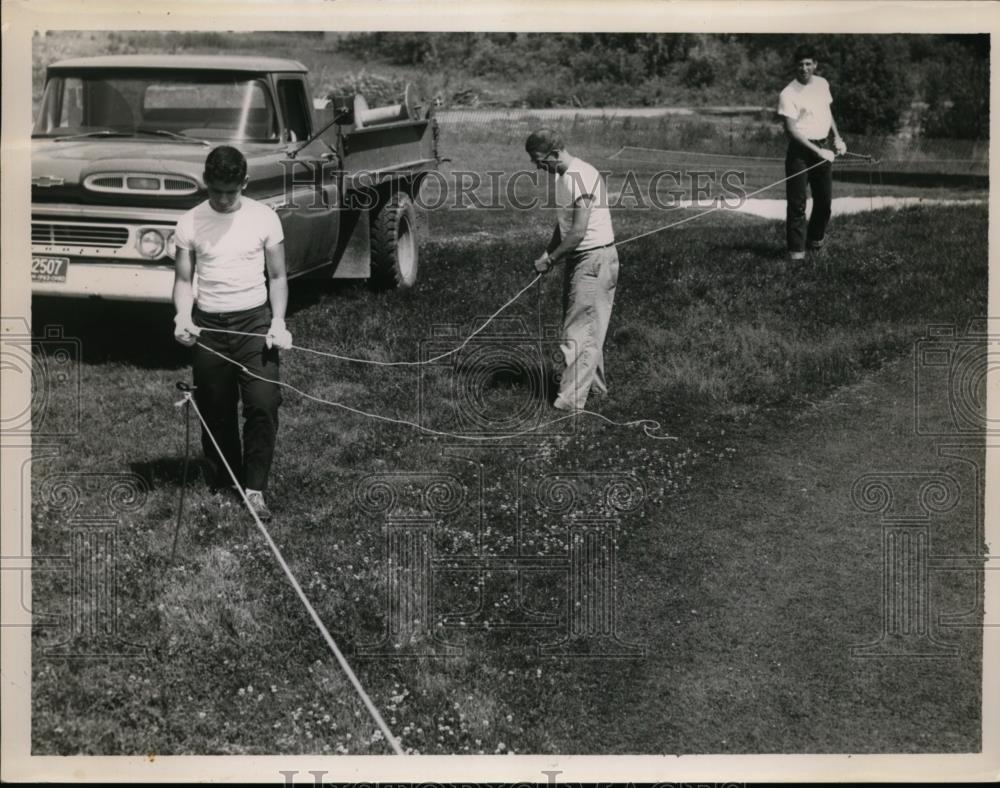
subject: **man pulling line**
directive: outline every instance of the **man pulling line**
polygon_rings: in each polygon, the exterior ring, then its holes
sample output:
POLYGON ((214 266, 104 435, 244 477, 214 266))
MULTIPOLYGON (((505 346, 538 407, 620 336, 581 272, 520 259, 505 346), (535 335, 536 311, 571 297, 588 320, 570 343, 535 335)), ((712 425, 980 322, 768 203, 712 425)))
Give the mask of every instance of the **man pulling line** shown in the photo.
POLYGON ((619 262, 604 180, 594 166, 570 154, 558 132, 542 127, 527 138, 525 149, 534 165, 554 177, 557 220, 546 250, 534 263, 535 270, 543 274, 556 264, 565 263, 563 290, 563 334, 560 346, 565 363, 559 392, 553 404, 555 408, 570 412, 584 410, 591 387, 602 393, 607 393, 604 369, 603 348, 613 306, 619 271, 619 262))
POLYGON ((274 210, 241 194, 249 182, 245 156, 232 146, 220 146, 208 153, 203 174, 209 198, 180 217, 175 231, 176 249, 173 301, 176 309, 175 337, 183 346, 195 346, 192 360, 195 400, 204 418, 202 446, 210 467, 209 486, 221 490, 231 487, 225 466, 234 468, 238 488, 245 487, 247 501, 262 521, 272 517, 264 498, 275 447, 281 398, 278 350, 292 347, 292 338, 284 323, 288 292, 281 222, 274 210), (244 422, 241 441, 237 408, 242 400, 244 422), (220 353, 238 362, 238 368, 219 360, 220 353), (195 301, 192 283, 196 272, 198 287, 195 301), (198 342, 202 330, 209 334, 198 342), (218 435, 218 446, 210 437, 218 435))
POLYGON ((780 92, 777 112, 783 119, 789 143, 785 161, 787 206, 786 217, 786 241, 790 261, 803 261, 807 250, 818 251, 822 248, 831 213, 832 197, 832 163, 837 155, 846 155, 847 148, 837 129, 830 107, 833 100, 827 80, 816 74, 818 63, 814 49, 809 46, 801 46, 795 51, 796 77, 780 92), (807 223, 806 216, 807 187, 812 192, 813 207, 807 223), (832 130, 834 151, 825 147, 832 130))

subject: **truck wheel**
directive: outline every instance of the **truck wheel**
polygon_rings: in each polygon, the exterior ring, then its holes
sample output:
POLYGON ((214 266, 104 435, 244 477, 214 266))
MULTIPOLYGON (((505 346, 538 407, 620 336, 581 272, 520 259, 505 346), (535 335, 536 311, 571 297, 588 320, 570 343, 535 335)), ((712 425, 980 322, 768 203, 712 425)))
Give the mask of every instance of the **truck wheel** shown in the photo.
POLYGON ((415 284, 418 272, 418 251, 415 208, 411 196, 402 192, 394 192, 390 197, 375 208, 371 220, 371 284, 378 289, 409 288, 415 284))

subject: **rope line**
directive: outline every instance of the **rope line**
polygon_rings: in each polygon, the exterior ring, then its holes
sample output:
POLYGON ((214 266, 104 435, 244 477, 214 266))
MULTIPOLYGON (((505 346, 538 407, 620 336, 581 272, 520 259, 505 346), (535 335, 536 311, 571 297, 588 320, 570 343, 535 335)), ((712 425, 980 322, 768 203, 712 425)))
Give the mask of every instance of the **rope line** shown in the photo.
MULTIPOLYGON (((192 407, 222 461, 245 505, 289 582, 378 728, 397 756, 404 754, 399 744, 304 592, 277 545, 255 511, 189 391, 179 405, 184 405, 187 414, 192 407)), ((286 388, 307 399, 375 420, 410 427, 432 435, 474 441, 494 441, 515 438, 581 415, 593 416, 614 426, 641 427, 647 437, 659 440, 677 440, 674 436, 652 434, 663 429, 658 421, 650 419, 617 422, 601 414, 583 409, 543 422, 531 428, 500 436, 472 436, 431 429, 415 422, 372 413, 308 393, 290 384, 260 376, 224 354, 196 340, 196 345, 235 366, 250 377, 286 388)), ((436 362, 455 354, 465 347, 495 319, 541 279, 543 274, 539 273, 524 287, 498 309, 460 344, 452 349, 427 360, 385 362, 351 357, 294 345, 290 348, 333 359, 382 366, 417 366, 436 362)), ((617 247, 684 224, 728 207, 721 202, 716 206, 683 219, 614 243, 617 247)), ((820 161, 804 170, 748 194, 747 199, 825 163, 820 161)), ((183 489, 186 485, 190 420, 186 419, 186 450, 181 499, 183 507, 183 489)), ((207 332, 261 337, 266 335, 220 329, 203 328, 207 332)), ((773 161, 780 160, 768 157, 741 157, 724 154, 702 154, 722 157, 773 161)), ((179 511, 170 564, 174 559, 180 527, 179 511)), ((608 158, 616 158, 630 146, 626 146, 608 158)), ((633 148, 650 151, 657 149, 633 148)), ((872 157, 865 157, 872 164, 872 157)))
MULTIPOLYGON (((614 245, 621 246, 631 242, 678 226, 718 211, 731 209, 720 200, 717 205, 691 216, 670 224, 647 231, 618 242, 614 245)), ((815 168, 828 163, 824 158, 820 161, 802 170, 756 190, 745 195, 742 199, 749 199, 765 191, 801 175, 815 168)))
MULTIPOLYGON (((606 157, 610 160, 619 159, 625 151, 632 150, 692 157, 696 156, 717 158, 775 162, 784 161, 784 157, 768 157, 667 149, 660 149, 637 146, 622 146, 618 151, 606 157)), ((985 166, 989 161, 975 158, 913 158, 909 159, 892 159, 894 161, 906 164, 964 164, 985 166)), ((878 163, 878 159, 870 154, 861 154, 851 151, 847 151, 841 156, 866 159, 873 163, 878 163)))
POLYGON ((670 154, 677 154, 687 156, 699 156, 734 159, 762 161, 784 161, 784 157, 774 157, 746 156, 735 154, 725 154, 706 152, 687 151, 664 149, 658 149, 635 146, 622 146, 619 150, 606 158, 611 159, 617 159, 625 150, 636 150, 650 152, 670 154))
MULTIPOLYGON (((406 366, 421 366, 437 362, 458 352, 541 279, 543 274, 539 273, 524 287, 506 302, 489 317, 458 346, 430 359, 388 362, 348 356, 292 344, 289 348, 320 356, 352 363, 365 364, 383 367, 406 366)), ((619 247, 641 238, 671 229, 720 210, 733 210, 721 202, 715 206, 677 221, 616 242, 614 246, 619 247)), ((824 159, 799 172, 758 189, 744 196, 744 199, 750 198, 826 163, 824 159)), ((201 328, 204 332, 248 336, 265 337, 266 334, 242 332, 232 330, 209 328, 201 328)))
POLYGON ((877 161, 872 155, 868 154, 861 154, 849 151, 848 151, 840 155, 848 157, 864 159, 870 163, 874 163, 877 161))
POLYGON ((392 734, 381 715, 340 650, 316 611, 306 596, 292 571, 265 527, 251 505, 243 488, 240 484, 194 400, 189 393, 184 398, 193 408, 240 494, 247 508, 290 583, 351 683, 374 721, 396 755, 404 755, 398 741, 392 734))
MULTIPOLYGON (((232 364, 251 377, 286 388, 311 401, 337 408, 374 420, 413 428, 427 434, 470 441, 492 441, 507 440, 536 432, 543 427, 547 427, 578 415, 589 415, 600 419, 614 426, 627 427, 641 427, 646 436, 658 440, 676 440, 674 436, 653 434, 662 430, 661 422, 651 419, 639 419, 620 423, 594 411, 581 409, 517 432, 500 435, 475 436, 436 430, 406 419, 400 419, 374 413, 311 394, 285 382, 262 377, 220 352, 200 342, 195 342, 198 346, 232 364)), ((410 367, 433 363, 453 355, 465 347, 495 319, 541 279, 543 274, 539 273, 525 286, 509 299, 456 347, 429 359, 421 360, 387 362, 346 356, 325 351, 293 345, 289 348, 320 356, 350 362, 385 367, 403 366, 410 367)), ((693 215, 616 242, 616 247, 674 228, 721 210, 730 210, 721 200, 717 205, 693 215)), ((799 172, 788 176, 745 195, 744 199, 750 198, 828 162, 821 160, 799 172)), ((267 335, 222 329, 202 328, 206 332, 261 337, 267 335)))
MULTIPOLYGON (((494 319, 515 302, 543 276, 540 272, 523 288, 498 309, 478 328, 471 333, 461 344, 454 348, 429 359, 421 360, 384 362, 371 359, 345 356, 329 352, 295 345, 291 345, 289 349, 294 349, 320 356, 349 362, 388 367, 399 366, 419 366, 437 362, 460 351, 476 336, 484 330, 494 319)), ((265 334, 241 332, 231 330, 202 328, 206 332, 250 336, 265 337, 265 334)))
POLYGON ((641 426, 647 437, 658 440, 677 440, 675 436, 652 434, 663 429, 659 421, 648 419, 642 419, 625 422, 618 422, 596 412, 580 409, 521 431, 499 435, 489 435, 479 436, 436 430, 406 419, 399 419, 358 409, 340 402, 326 399, 306 392, 289 383, 260 376, 224 354, 197 341, 196 345, 237 367, 246 374, 258 380, 274 384, 290 390, 311 401, 341 409, 374 420, 410 427, 431 435, 471 441, 493 441, 506 440, 530 434, 541 428, 564 421, 579 415, 589 415, 600 419, 614 426, 627 427, 641 426))

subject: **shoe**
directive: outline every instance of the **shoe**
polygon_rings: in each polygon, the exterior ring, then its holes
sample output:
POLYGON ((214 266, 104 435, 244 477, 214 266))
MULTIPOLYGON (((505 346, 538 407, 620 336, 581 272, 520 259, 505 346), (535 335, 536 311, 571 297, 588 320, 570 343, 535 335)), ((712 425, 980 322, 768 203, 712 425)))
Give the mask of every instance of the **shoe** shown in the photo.
POLYGON ((789 253, 788 259, 792 262, 800 262, 805 260, 805 252, 794 251, 789 253))
POLYGON ((553 407, 558 410, 568 412, 577 412, 583 409, 575 407, 559 397, 557 397, 553 403, 553 407))
POLYGON ((807 249, 810 251, 820 251, 823 249, 824 241, 820 240, 821 241, 811 241, 807 243, 807 249))
POLYGON ((247 500, 251 509, 263 523, 272 520, 272 515, 265 502, 262 492, 258 491, 246 491, 247 500))

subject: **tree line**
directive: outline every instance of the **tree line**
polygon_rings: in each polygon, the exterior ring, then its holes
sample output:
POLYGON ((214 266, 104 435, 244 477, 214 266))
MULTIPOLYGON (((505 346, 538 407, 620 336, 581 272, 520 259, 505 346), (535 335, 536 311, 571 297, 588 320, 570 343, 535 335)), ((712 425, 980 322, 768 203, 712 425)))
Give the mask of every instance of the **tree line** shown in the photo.
POLYGON ((894 134, 905 126, 925 136, 986 140, 989 130, 989 37, 985 35, 934 34, 882 35, 861 34, 843 35, 636 33, 443 33, 373 32, 346 34, 337 42, 340 48, 366 60, 448 74, 451 94, 442 97, 453 105, 465 103, 472 94, 485 104, 516 104, 532 107, 583 106, 639 106, 731 104, 773 106, 780 90, 792 77, 792 55, 798 44, 811 43, 819 50, 819 72, 832 83, 839 126, 846 131, 868 134, 894 134))

